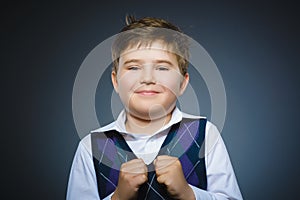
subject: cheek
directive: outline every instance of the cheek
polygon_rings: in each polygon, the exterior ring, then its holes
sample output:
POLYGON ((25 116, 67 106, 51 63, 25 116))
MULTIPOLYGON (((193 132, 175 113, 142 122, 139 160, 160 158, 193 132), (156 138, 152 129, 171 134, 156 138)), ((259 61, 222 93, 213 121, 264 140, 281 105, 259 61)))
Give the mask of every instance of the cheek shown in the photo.
POLYGON ((121 74, 118 78, 118 86, 120 94, 125 94, 123 95, 130 93, 136 86, 138 78, 138 76, 134 74, 130 73, 123 73, 125 74, 121 74))
POLYGON ((180 90, 181 80, 181 76, 180 76, 177 74, 173 74, 171 75, 166 75, 162 77, 159 81, 159 83, 167 89, 174 94, 178 94, 180 90))

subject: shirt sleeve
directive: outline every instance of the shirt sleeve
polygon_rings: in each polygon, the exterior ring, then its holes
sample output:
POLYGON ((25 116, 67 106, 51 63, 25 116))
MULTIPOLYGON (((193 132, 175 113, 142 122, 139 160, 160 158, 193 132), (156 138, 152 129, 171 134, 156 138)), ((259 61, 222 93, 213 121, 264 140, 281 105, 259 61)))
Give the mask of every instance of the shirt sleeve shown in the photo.
POLYGON ((193 190, 197 200, 241 200, 243 199, 241 194, 239 188, 231 163, 227 150, 219 132, 216 127, 212 124, 208 122, 209 124, 206 135, 206 139, 205 143, 206 147, 205 152, 206 150, 205 159, 206 163, 207 181, 207 191, 205 191, 196 187, 192 186, 191 187, 193 190))
POLYGON ((100 199, 98 193, 97 183, 95 177, 95 173, 93 167, 93 162, 90 154, 86 148, 82 141, 81 141, 78 146, 77 150, 74 157, 69 178, 69 180, 67 192, 67 200, 76 200, 85 199, 94 200, 98 200, 100 199))
MULTIPOLYGON (((89 200, 100 200, 97 184, 96 176, 94 168, 92 156, 89 145, 86 141, 91 138, 84 138, 79 144, 73 160, 68 184, 66 200, 80 200, 84 199, 89 200)), ((111 199, 112 194, 107 197, 103 200, 111 199)))

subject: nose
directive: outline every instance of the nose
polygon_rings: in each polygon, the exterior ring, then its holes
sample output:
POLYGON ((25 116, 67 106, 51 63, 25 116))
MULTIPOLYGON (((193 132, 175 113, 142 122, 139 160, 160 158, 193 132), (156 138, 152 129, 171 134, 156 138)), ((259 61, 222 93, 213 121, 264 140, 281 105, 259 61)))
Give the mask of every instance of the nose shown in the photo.
POLYGON ((143 84, 155 84, 156 82, 153 72, 153 71, 152 67, 148 66, 149 67, 144 67, 144 69, 142 71, 140 80, 142 81, 139 81, 143 84))

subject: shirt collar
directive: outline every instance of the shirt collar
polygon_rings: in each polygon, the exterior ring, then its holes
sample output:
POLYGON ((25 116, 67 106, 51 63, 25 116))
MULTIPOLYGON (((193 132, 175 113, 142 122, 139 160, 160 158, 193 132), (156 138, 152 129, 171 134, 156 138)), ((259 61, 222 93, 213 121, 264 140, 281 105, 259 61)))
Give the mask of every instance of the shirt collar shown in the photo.
MULTIPOLYGON (((115 121, 108 125, 100 128, 93 131, 91 132, 103 132, 113 130, 115 130, 121 133, 126 134, 132 135, 136 135, 137 134, 133 134, 126 131, 125 123, 126 119, 126 113, 124 109, 120 112, 120 113, 118 117, 115 121)), ((201 118, 200 116, 196 116, 187 114, 180 111, 177 107, 173 110, 172 115, 170 121, 164 126, 153 134, 151 136, 155 135, 168 129, 174 124, 175 124, 181 121, 183 117, 184 118, 193 118, 198 119, 196 118, 201 118)))

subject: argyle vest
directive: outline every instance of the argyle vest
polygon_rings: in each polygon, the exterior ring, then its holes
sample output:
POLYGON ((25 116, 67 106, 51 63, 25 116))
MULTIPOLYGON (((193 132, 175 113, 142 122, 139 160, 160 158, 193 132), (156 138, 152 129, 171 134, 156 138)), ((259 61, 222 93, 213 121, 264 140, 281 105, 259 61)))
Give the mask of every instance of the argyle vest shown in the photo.
MULTIPOLYGON (((182 121, 172 125, 168 134, 162 145, 158 155, 166 155, 178 157, 181 163, 184 175, 188 183, 203 190, 207 190, 207 182, 204 151, 205 147, 204 138, 205 140, 205 135, 206 119, 184 119, 182 121)), ((119 171, 122 164, 131 160, 137 158, 128 145, 120 132, 113 130, 102 133, 100 132, 95 132, 91 134, 92 149, 94 166, 96 174, 100 200, 106 197, 110 194, 115 191, 118 183, 119 171)), ((148 181, 139 188, 138 195, 138 200, 145 199, 157 200, 162 199, 169 200, 173 199, 168 194, 165 186, 157 182, 153 164, 152 163, 148 165, 148 181)))

